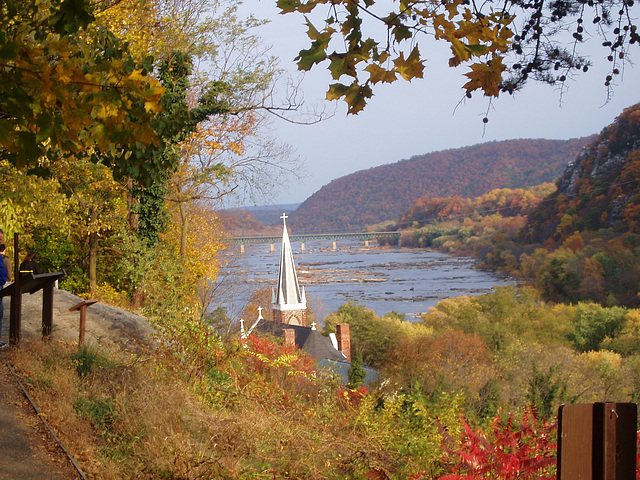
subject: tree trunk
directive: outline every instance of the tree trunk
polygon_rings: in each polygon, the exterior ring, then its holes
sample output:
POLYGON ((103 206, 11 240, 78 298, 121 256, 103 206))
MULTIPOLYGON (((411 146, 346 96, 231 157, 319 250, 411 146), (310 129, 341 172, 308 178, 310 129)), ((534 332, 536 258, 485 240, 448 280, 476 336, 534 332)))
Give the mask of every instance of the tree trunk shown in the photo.
POLYGON ((188 220, 186 202, 179 202, 179 210, 181 222, 180 227, 181 234, 180 237, 180 254, 183 264, 186 258, 186 253, 188 233, 188 220))
MULTIPOLYGON (((91 295, 94 296, 97 292, 97 265, 98 243, 97 232, 93 231, 89 235, 89 268, 90 290, 91 295)), ((96 208, 92 206, 91 213, 91 225, 97 225, 98 215, 96 208)))
POLYGON ((128 222, 130 230, 136 233, 140 232, 139 231, 139 214, 137 212, 139 205, 139 199, 132 195, 133 185, 133 181, 129 176, 125 183, 127 191, 128 222))

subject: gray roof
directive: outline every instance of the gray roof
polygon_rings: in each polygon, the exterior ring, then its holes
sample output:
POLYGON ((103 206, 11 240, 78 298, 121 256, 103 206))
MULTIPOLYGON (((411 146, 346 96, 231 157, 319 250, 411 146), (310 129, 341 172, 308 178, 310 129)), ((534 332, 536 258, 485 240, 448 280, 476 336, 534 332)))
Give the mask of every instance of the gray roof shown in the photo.
POLYGON ((325 359, 338 360, 345 360, 344 354, 334 348, 330 338, 323 335, 320 332, 309 327, 294 325, 290 325, 278 322, 264 320, 260 322, 255 329, 259 332, 271 334, 277 337, 284 337, 284 329, 293 329, 295 332, 295 340, 296 346, 318 361, 325 359))
MULTIPOLYGON (((345 384, 348 382, 348 373, 351 366, 351 363, 345 361, 324 359, 319 362, 319 369, 320 373, 324 373, 338 375, 342 379, 345 384)), ((363 365, 362 368, 366 374, 364 381, 364 386, 369 386, 380 380, 380 375, 377 370, 363 365)))
MULTIPOLYGON (((290 325, 278 322, 265 320, 260 322, 257 326, 255 330, 260 333, 265 334, 270 334, 276 337, 284 337, 284 329, 291 329, 295 331, 295 342, 297 347, 304 351, 318 362, 320 373, 325 373, 338 375, 346 385, 348 378, 348 373, 351 363, 346 361, 345 356, 339 351, 335 349, 329 337, 324 336, 320 332, 309 327, 294 325, 290 325)), ((362 367, 366 374, 364 383, 367 387, 379 380, 379 372, 371 367, 363 366, 362 367)))
MULTIPOLYGON (((324 359, 339 360, 347 360, 343 353, 335 349, 329 337, 326 337, 316 330, 309 329, 310 331, 304 340, 301 347, 307 354, 319 361, 324 359)), ((298 332, 296 332, 296 339, 298 335, 298 332)), ((309 327, 301 327, 305 329, 309 327)))

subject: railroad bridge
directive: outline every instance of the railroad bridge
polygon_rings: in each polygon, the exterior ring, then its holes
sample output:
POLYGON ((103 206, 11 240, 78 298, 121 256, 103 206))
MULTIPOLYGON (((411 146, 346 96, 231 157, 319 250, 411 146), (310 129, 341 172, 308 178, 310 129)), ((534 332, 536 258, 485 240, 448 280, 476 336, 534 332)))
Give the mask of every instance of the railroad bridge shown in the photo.
MULTIPOLYGON (((301 250, 305 251, 305 242, 312 240, 328 240, 332 241, 332 246, 333 250, 337 250, 337 242, 340 240, 361 240, 365 242, 365 246, 369 247, 369 241, 380 238, 400 238, 400 232, 361 232, 359 233, 326 233, 289 235, 290 241, 299 241, 301 244, 301 250)), ((281 240, 282 236, 254 236, 250 237, 233 237, 229 238, 229 243, 236 244, 240 244, 241 248, 241 253, 244 253, 244 245, 255 243, 269 243, 271 246, 271 251, 275 251, 275 244, 281 240)))

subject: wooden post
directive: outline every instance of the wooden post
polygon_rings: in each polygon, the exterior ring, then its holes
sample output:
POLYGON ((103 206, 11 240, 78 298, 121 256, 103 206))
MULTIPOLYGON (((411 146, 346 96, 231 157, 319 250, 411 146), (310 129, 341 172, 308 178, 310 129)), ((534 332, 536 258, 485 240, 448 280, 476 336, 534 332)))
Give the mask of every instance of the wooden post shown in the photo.
POLYGON ((240 244, 241 254, 244 254, 245 252, 245 248, 244 244, 240 244))
POLYGON ((275 248, 274 243, 271 243, 270 246, 270 252, 273 253, 275 252, 275 248))
POLYGON ((335 251, 337 250, 337 241, 333 241, 332 246, 332 250, 335 251))
POLYGON ((10 318, 10 344, 15 345, 19 344, 21 339, 21 292, 20 288, 19 257, 19 233, 14 233, 14 276, 13 291, 11 295, 10 318))
POLYGON ((637 405, 632 403, 598 402, 593 404, 582 404, 564 405, 559 408, 558 423, 557 480, 636 480, 636 437, 637 405))
POLYGON ((51 335, 53 322, 53 304, 54 282, 48 282, 43 286, 42 317, 42 333, 43 339, 49 339, 51 335))
POLYGON ((86 311, 88 307, 98 302, 97 298, 90 300, 86 300, 77 304, 69 309, 69 311, 74 311, 79 310, 80 312, 79 338, 79 345, 83 344, 85 340, 86 320, 86 311))
POLYGON ((305 250, 305 242, 301 242, 301 251, 304 252, 305 250))

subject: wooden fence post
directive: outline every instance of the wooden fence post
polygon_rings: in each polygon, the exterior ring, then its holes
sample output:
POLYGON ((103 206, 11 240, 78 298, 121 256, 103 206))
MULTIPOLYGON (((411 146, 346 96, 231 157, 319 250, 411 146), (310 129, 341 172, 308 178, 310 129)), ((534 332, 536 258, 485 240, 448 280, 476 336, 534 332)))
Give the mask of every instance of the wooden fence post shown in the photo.
POLYGON ((557 480, 636 480, 636 459, 637 405, 632 403, 597 402, 592 404, 562 405, 559 410, 558 425, 557 480))

